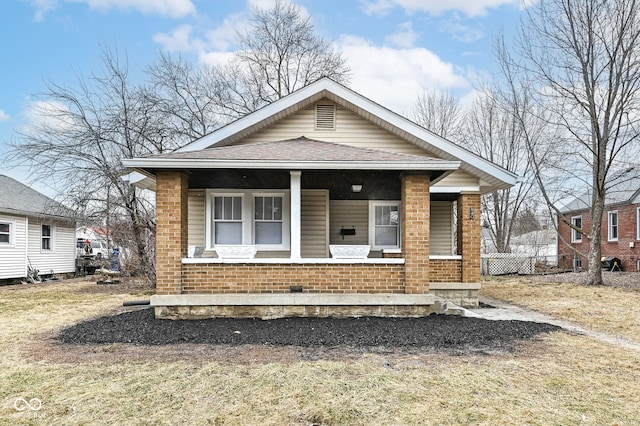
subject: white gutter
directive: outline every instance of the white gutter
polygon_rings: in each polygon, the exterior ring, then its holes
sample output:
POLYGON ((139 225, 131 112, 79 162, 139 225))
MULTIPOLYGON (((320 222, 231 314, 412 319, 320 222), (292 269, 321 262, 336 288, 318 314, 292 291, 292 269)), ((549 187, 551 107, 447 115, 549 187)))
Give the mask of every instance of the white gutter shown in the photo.
POLYGON ((412 162, 405 162, 339 161, 310 161, 306 162, 292 161, 254 160, 218 160, 204 159, 137 158, 123 160, 123 165, 128 168, 155 169, 174 169, 178 168, 203 169, 217 168, 238 169, 269 169, 292 170, 421 170, 457 170, 460 166, 460 161, 448 161, 444 160, 426 161, 418 163, 412 162))

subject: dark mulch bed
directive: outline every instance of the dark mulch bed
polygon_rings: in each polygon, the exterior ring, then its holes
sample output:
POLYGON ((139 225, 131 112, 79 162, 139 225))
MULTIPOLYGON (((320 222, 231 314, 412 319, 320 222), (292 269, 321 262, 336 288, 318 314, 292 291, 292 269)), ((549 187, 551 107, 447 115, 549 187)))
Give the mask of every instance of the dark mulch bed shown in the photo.
POLYGON ((142 309, 111 316, 106 316, 83 322, 64 330, 55 338, 63 343, 76 344, 98 344, 129 343, 137 345, 166 345, 187 343, 236 346, 243 345, 259 345, 313 347, 343 346, 356 347, 415 348, 439 350, 449 350, 459 348, 473 348, 477 350, 503 350, 511 348, 515 342, 534 338, 539 334, 560 330, 555 325, 518 321, 494 321, 456 316, 434 315, 422 318, 378 318, 374 317, 352 318, 289 318, 270 320, 248 319, 172 320, 155 320, 152 309, 142 309))

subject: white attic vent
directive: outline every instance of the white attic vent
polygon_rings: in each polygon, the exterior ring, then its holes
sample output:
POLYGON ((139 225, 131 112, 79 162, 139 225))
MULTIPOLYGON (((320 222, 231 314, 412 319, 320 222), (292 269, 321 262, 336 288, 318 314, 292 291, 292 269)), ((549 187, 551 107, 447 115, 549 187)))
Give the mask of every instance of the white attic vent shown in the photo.
POLYGON ((316 112, 315 117, 315 130, 335 130, 335 111, 336 113, 335 105, 331 104, 316 104, 315 108, 316 112))

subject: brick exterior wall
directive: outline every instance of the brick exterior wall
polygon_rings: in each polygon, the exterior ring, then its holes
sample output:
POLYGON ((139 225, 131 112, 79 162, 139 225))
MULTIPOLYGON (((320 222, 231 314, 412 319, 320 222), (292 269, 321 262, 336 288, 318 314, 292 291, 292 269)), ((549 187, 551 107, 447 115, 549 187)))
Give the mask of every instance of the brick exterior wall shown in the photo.
POLYGON ((404 266, 399 264, 260 264, 242 263, 244 264, 183 264, 183 279, 182 294, 251 293, 290 293, 290 286, 303 286, 304 293, 404 293, 404 266))
POLYGON ((420 294, 429 293, 429 282, 480 282, 480 194, 461 194, 458 203, 458 248, 463 260, 429 260, 430 222, 430 180, 428 175, 405 175, 402 179, 402 224, 401 231, 403 264, 323 264, 205 263, 181 264, 187 253, 187 218, 188 180, 185 174, 178 172, 159 172, 156 177, 157 181, 156 207, 157 211, 157 271, 156 294, 161 295, 185 294, 244 293, 256 292, 273 293, 289 293, 291 286, 302 286, 304 292, 319 293, 397 293, 420 294), (474 208, 474 219, 469 218, 469 208, 474 208))
POLYGON ((444 260, 440 259, 435 259, 430 261, 430 270, 429 274, 431 282, 462 282, 462 260, 448 259, 444 260))
POLYGON ((402 219, 401 223, 402 243, 402 249, 405 260, 405 292, 410 294, 425 293, 429 292, 429 274, 430 270, 429 255, 430 229, 430 178, 426 175, 404 175, 402 179, 402 219))
POLYGON ((480 194, 475 193, 469 194, 461 193, 458 199, 457 214, 458 238, 458 252, 462 257, 461 283, 480 282, 480 274, 481 266, 480 261, 481 246, 480 235, 481 237, 480 225, 481 219, 480 194), (473 209, 473 218, 471 218, 471 209, 473 209))
POLYGON ((180 294, 182 287, 182 268, 181 259, 187 255, 187 197, 188 183, 186 175, 176 172, 159 172, 156 176, 156 259, 156 293, 160 295, 173 294, 180 294))
MULTIPOLYGON (((637 238, 637 209, 640 204, 631 204, 604 208, 601 235, 601 249, 603 257, 618 257, 622 260, 623 271, 638 271, 637 263, 640 259, 640 242, 637 238), (618 211, 618 241, 608 241, 608 213, 612 211, 618 211), (632 242, 634 247, 630 247, 632 242)), ((580 252, 587 254, 589 250, 589 241, 584 235, 581 242, 577 243, 571 242, 571 228, 561 220, 558 224, 559 235, 563 237, 558 240, 559 267, 572 268, 574 256, 582 261, 582 268, 587 270, 588 262, 585 256, 580 255, 580 252), (568 245, 561 240, 563 239, 570 244, 568 245)), ((565 218, 570 222, 572 217, 581 216, 583 229, 588 233, 591 228, 592 223, 589 211, 583 211, 566 214, 565 218)))

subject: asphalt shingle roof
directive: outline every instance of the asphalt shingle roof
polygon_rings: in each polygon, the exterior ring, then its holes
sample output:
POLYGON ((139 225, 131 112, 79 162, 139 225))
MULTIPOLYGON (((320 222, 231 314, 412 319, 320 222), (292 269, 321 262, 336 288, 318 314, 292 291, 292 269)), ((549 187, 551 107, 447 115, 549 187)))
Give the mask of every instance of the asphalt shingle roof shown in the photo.
POLYGON ((356 161, 416 163, 432 162, 440 160, 432 157, 383 151, 374 149, 356 147, 311 139, 303 136, 295 139, 271 142, 267 142, 245 145, 214 147, 196 151, 177 152, 166 154, 153 155, 146 158, 217 160, 275 161, 298 161, 302 162, 325 161, 356 161))
MULTIPOLYGON (((609 206, 622 203, 632 203, 637 199, 640 192, 640 170, 633 168, 612 173, 610 178, 607 192, 605 198, 605 206, 609 206)), ((591 205, 591 187, 589 189, 572 200, 560 209, 564 213, 585 210, 589 209, 591 205)))
POLYGON ((39 192, 21 183, 14 179, 4 175, 0 175, 0 206, 0 212, 10 214, 29 215, 68 218, 73 216, 71 211, 59 203, 39 192))

